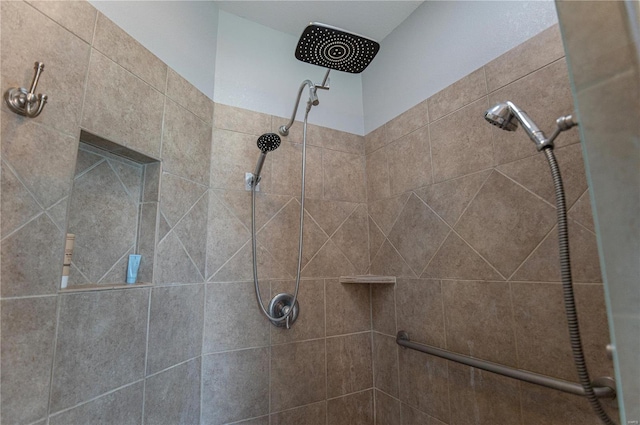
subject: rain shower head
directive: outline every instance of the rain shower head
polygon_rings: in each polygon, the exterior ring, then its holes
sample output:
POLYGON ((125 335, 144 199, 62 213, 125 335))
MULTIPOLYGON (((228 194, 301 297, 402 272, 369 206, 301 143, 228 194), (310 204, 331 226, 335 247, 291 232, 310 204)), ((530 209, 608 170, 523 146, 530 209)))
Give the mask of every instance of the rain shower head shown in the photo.
POLYGON ((276 149, 280 146, 281 140, 277 134, 273 133, 267 133, 260 136, 257 141, 257 145, 260 150, 265 154, 276 149))
POLYGON ((327 68, 350 73, 360 73, 364 71, 379 51, 380 45, 374 40, 334 27, 325 24, 313 22, 307 26, 301 36, 295 51, 295 57, 301 61, 327 68))

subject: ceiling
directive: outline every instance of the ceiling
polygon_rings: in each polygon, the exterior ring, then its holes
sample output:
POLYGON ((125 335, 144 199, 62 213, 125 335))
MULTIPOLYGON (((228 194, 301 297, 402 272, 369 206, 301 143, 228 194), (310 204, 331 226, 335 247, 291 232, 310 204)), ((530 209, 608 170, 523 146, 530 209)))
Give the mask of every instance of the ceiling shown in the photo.
POLYGON ((424 1, 405 1, 401 0, 383 1, 360 1, 356 0, 338 1, 327 0, 323 1, 291 1, 287 0, 275 1, 256 1, 232 0, 230 1, 216 1, 220 9, 227 12, 292 35, 299 36, 309 22, 320 22, 344 29, 376 40, 381 41, 408 17, 424 1))

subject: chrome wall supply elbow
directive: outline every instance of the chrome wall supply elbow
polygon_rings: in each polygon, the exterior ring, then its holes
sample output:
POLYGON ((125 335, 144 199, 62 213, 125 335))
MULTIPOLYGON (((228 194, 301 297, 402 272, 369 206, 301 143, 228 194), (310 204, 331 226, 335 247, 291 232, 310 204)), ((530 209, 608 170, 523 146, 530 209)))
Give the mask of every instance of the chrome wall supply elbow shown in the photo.
POLYGON ((20 115, 32 118, 37 117, 42 111, 48 99, 47 94, 35 94, 35 92, 40 76, 44 69, 44 64, 41 62, 35 62, 35 74, 29 91, 24 87, 8 89, 5 93, 5 101, 10 110, 20 115))

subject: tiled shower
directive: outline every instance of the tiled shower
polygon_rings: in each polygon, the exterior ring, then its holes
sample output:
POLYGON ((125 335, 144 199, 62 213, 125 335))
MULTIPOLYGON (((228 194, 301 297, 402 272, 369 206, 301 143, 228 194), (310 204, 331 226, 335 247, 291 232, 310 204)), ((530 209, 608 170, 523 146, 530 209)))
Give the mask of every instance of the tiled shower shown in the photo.
MULTIPOLYGON (((250 198, 242 178, 257 158, 256 138, 286 122, 283 118, 214 103, 86 2, 14 2, 2 2, 2 88, 24 85, 35 58, 48 64, 42 88, 52 99, 41 116, 29 121, 2 109, 1 418, 3 424, 328 424, 598 424, 585 400, 503 378, 398 347, 394 341, 397 330, 408 330, 413 340, 575 382, 558 276, 553 193, 546 163, 522 132, 502 133, 482 120, 483 111, 500 100, 513 100, 546 125, 572 110, 571 93, 559 29, 554 26, 362 137, 311 124, 308 136, 305 238, 299 319, 290 331, 274 328, 259 314, 251 281, 250 198), (161 161, 159 187, 142 178, 142 188, 125 184, 135 171, 119 167, 116 159, 95 160, 90 167, 104 166, 105 180, 127 196, 139 217, 156 213, 155 244, 143 260, 153 265, 142 285, 112 288, 71 279, 68 290, 59 291, 65 236, 71 216, 73 182, 87 175, 75 165, 92 154, 91 148, 79 148, 81 130, 161 161), (341 284, 337 277, 364 273, 397 276, 397 284, 341 284)), ((293 290, 296 263, 302 129, 299 122, 265 164, 257 212, 259 270, 264 294, 293 290)), ((578 305, 586 348, 592 375, 613 374, 603 348, 609 340, 594 230, 578 133, 574 130, 559 137, 556 151, 566 182, 578 305)), ((106 246, 104 256, 118 260, 129 254, 134 236, 125 232, 106 246)), ((124 267, 114 260, 100 274, 104 283, 124 282, 124 267)), ((98 211, 86 218, 97 227, 107 219, 98 211)))

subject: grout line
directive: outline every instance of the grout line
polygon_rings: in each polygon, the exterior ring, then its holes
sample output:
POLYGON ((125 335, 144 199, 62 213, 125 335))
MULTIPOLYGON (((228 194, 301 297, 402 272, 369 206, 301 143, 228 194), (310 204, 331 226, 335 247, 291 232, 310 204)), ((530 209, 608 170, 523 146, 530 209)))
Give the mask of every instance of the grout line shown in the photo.
POLYGON ((201 347, 199 356, 201 360, 200 363, 200 383, 199 387, 200 391, 199 402, 199 424, 203 424, 202 418, 203 410, 202 408, 204 400, 204 356, 205 348, 207 315, 207 302, 208 284, 204 282, 203 287, 204 296, 203 307, 203 322, 201 343, 201 347))
POLYGON ((482 66, 483 76, 483 80, 485 84, 485 96, 487 96, 488 98, 489 93, 487 76, 486 71, 486 64, 482 66))
POLYGON ((78 119, 78 123, 80 127, 84 119, 85 109, 85 103, 86 105, 88 87, 89 77, 94 51, 93 44, 95 36, 97 30, 98 16, 99 12, 96 12, 94 19, 94 26, 91 38, 91 40, 88 44, 89 48, 89 55, 86 68, 83 84, 83 88, 82 99, 80 107, 80 113, 78 119))
MULTIPOLYGON (((97 285, 99 283, 97 282, 91 282, 91 281, 80 269, 74 262, 72 259, 70 267, 72 267, 73 268, 69 271, 74 270, 87 282, 84 284, 89 284, 93 283, 97 285)), ((61 290, 64 288, 59 288, 57 289, 61 290)), ((70 289, 74 289, 72 288, 67 288, 70 289)), ((73 286, 75 285, 70 285, 73 286)))
MULTIPOLYGON (((443 280, 440 280, 440 290, 442 309, 443 327, 444 345, 444 349, 448 349, 446 318, 446 306, 444 292, 444 284, 443 280)), ((446 361, 445 364, 447 376, 447 397, 449 412, 449 421, 451 421, 452 414, 451 401, 451 394, 449 370, 449 361, 446 361)))
MULTIPOLYGON (((172 226, 163 214, 163 217, 169 226, 170 230, 167 234, 167 235, 177 227, 194 208, 204 197, 204 196, 208 194, 208 189, 205 189, 203 193, 198 197, 185 213, 175 222, 173 226, 172 226)), ((207 210, 209 206, 207 202, 207 210)), ((153 203, 155 202, 150 202, 153 203)))
POLYGON ((325 350, 325 419, 326 425, 329 425, 327 395, 328 397, 328 367, 327 344, 327 283, 326 279, 323 279, 323 290, 324 312, 324 328, 325 350))
POLYGON ((394 396, 383 390, 378 388, 373 388, 373 390, 381 393, 389 397, 390 398, 399 402, 402 403, 402 402, 399 398, 394 396))
POLYGON ((568 211, 567 213, 567 219, 568 223, 572 223, 571 222, 577 225, 591 234, 597 237, 597 234, 593 231, 577 220, 573 219, 568 217, 568 211))
MULTIPOLYGON (((16 179, 22 185, 24 190, 32 197, 34 201, 41 210, 45 211, 46 209, 44 205, 38 198, 29 188, 14 168, 8 161, 5 154, 5 158, 0 161, 4 164, 3 167, 13 174, 16 179)), ((58 201, 52 205, 55 205, 58 201)))
POLYGON ((145 418, 146 390, 147 373, 148 363, 149 345, 150 323, 151 305, 152 301, 153 289, 150 289, 149 292, 147 322, 145 350, 145 356, 143 378, 143 384, 142 407, 142 424, 144 424, 145 418))
MULTIPOLYGON (((470 244, 454 229, 452 229, 452 232, 458 236, 462 241, 488 265, 505 281, 509 280, 481 254, 470 244)), ((454 279, 457 280, 469 280, 467 279, 454 279)), ((450 278, 443 278, 446 279, 452 279, 450 278)))
POLYGON ((194 267, 201 279, 202 283, 206 282, 205 278, 202 274, 199 267, 198 267, 188 251, 178 235, 176 233, 176 238, 194 267))
POLYGON ((555 211, 556 210, 556 206, 550 202, 534 192, 525 186, 521 183, 515 180, 504 173, 496 167, 494 171, 498 173, 501 175, 525 190, 547 205, 552 207, 555 211))
MULTIPOLYGON (((9 238, 13 236, 26 227, 31 223, 38 219, 40 216, 44 215, 48 216, 44 210, 41 210, 40 212, 26 222, 21 225, 9 233, 3 236, 1 240, 0 241, 4 242, 5 241, 9 238)), ((54 225, 57 230, 57 226, 54 225)))
POLYGON ((370 219, 383 236, 384 238, 383 242, 382 242, 373 256, 371 256, 371 250, 370 253, 370 257, 369 272, 373 264, 373 260, 376 258, 380 251, 384 243, 387 239, 387 238, 384 234, 384 233, 373 219, 372 217, 368 215, 368 219, 370 219))
POLYGON ((429 152, 430 161, 431 169, 431 184, 435 184, 435 175, 433 161, 432 145, 431 140, 431 125, 430 123, 426 126, 428 127, 427 132, 428 130, 427 138, 428 136, 429 152))
MULTIPOLYGON (((401 375, 400 371, 401 367, 400 358, 400 347, 396 344, 395 349, 396 347, 395 353, 397 369, 396 376, 398 384, 398 399, 401 400, 401 375)), ((398 312, 397 291, 398 283, 397 281, 393 288, 393 296, 394 314, 396 334, 399 330, 398 319, 398 312)))
POLYGON ((57 297, 58 296, 57 292, 52 294, 32 295, 23 296, 5 297, 0 297, 0 301, 7 301, 16 300, 31 299, 46 298, 57 297))
POLYGON ((507 281, 511 281, 513 278, 523 266, 534 254, 538 249, 551 235, 555 231, 557 231, 557 224, 554 224, 551 228, 543 237, 540 241, 532 250, 522 261, 510 275, 508 276, 507 281))
MULTIPOLYGON (((125 192, 128 196, 132 200, 134 204, 138 205, 141 203, 139 198, 137 201, 127 186, 123 181, 121 177, 119 172, 115 169, 113 163, 114 159, 106 157, 106 161, 111 170, 115 174, 117 179, 122 186, 125 192)), ((140 180, 142 180, 144 176, 142 173, 140 180)), ((131 166, 123 162, 122 163, 127 166, 131 166)), ((142 190, 143 186, 141 185, 140 189, 142 190)))
POLYGON ((57 348, 58 342, 58 335, 60 326, 61 304, 64 298, 56 295, 56 321, 54 334, 53 339, 53 347, 51 359, 51 366, 49 386, 49 394, 48 398, 46 415, 47 421, 47 425, 49 422, 49 417, 51 414, 51 412, 54 382, 56 361, 57 348))
POLYGON ((547 63, 531 71, 526 74, 521 76, 498 87, 497 87, 492 91, 488 92, 488 94, 492 94, 497 92, 506 87, 526 78, 531 75, 543 69, 550 67, 558 62, 566 60, 566 56, 562 54, 562 56, 547 63))
POLYGON ((331 397, 329 397, 325 400, 328 401, 336 400, 338 399, 347 397, 368 392, 372 392, 376 389, 372 387, 370 387, 364 389, 348 393, 343 394, 339 396, 331 397))
MULTIPOLYGON (((219 355, 232 353, 237 352, 260 349, 269 348, 269 345, 261 345, 259 346, 254 346, 224 350, 207 352, 203 352, 202 357, 215 355, 219 355)), ((296 341, 289 344, 292 344, 303 341, 296 341)), ((320 337, 315 340, 321 339, 320 337)), ((285 345, 284 343, 279 345, 285 345)), ((305 340, 308 341, 310 340, 305 340)))
MULTIPOLYGON (((166 218, 164 214, 161 210, 160 205, 158 205, 157 212, 157 216, 156 231, 159 231, 160 221, 162 218, 169 227, 169 231, 159 240, 157 242, 156 246, 163 242, 169 234, 173 230, 166 218)), ((154 263, 155 265, 155 260, 154 263)))
POLYGON ((146 379, 159 375, 177 367, 181 366, 198 359, 202 355, 198 355, 188 359, 172 365, 168 367, 153 373, 146 375, 144 379, 146 380, 146 379))
MULTIPOLYGON (((454 224, 450 226, 453 230, 455 228, 470 206, 475 200, 480 192, 487 182, 493 173, 493 167, 472 174, 477 174, 491 170, 487 175, 482 183, 477 190, 473 195, 469 201, 467 205, 460 214, 454 224)), ((465 175, 461 177, 466 177, 465 175)))
POLYGON ((372 380, 371 385, 373 389, 374 393, 374 402, 373 406, 374 414, 374 425, 376 422, 376 399, 375 395, 376 385, 376 379, 375 344, 374 334, 373 327, 373 309, 372 302, 373 304, 373 299, 372 295, 373 291, 372 285, 369 285, 370 299, 370 304, 369 302, 370 310, 370 316, 371 330, 369 331, 369 335, 371 347, 371 362, 372 380))
POLYGON ((443 240, 425 266, 422 270, 418 278, 422 278, 422 277, 430 265, 436 257, 454 230, 450 228, 449 232, 447 234, 443 240))
POLYGON ((511 325, 514 341, 516 360, 516 367, 520 368, 520 362, 519 355, 518 342, 516 328, 516 319, 514 298, 512 282, 507 282, 509 289, 510 299, 511 321, 511 325))
POLYGON ((66 201, 68 206, 65 206, 65 224, 68 223, 68 217, 66 217, 68 212, 68 207, 70 200, 70 195, 65 196, 45 210, 45 212, 47 215, 62 234, 66 236, 66 229, 61 228, 52 215, 51 210, 66 201))
MULTIPOLYGON (((370 268, 372 263, 371 250, 371 238, 370 219, 368 209, 368 204, 369 203, 365 204, 366 209, 365 214, 365 219, 367 243, 367 266, 365 271, 365 275, 367 273, 370 268)), ((372 329, 373 327, 373 320, 372 322, 372 329)))
MULTIPOLYGON (((91 165, 77 174, 72 177, 72 186, 75 182, 75 181, 81 178, 96 168, 101 164, 107 160, 107 157, 103 155, 98 155, 94 152, 90 152, 84 149, 79 148, 78 151, 82 150, 83 152, 87 152, 93 155, 102 156, 102 158, 91 165)), ((85 143, 79 140, 79 144, 83 144, 85 143)), ((76 164, 77 162, 77 153, 76 155, 76 164)), ((71 197, 72 193, 67 196, 71 197)))
POLYGON ((81 402, 77 404, 67 408, 57 411, 50 415, 49 420, 52 416, 54 417, 71 410, 75 409, 112 394, 129 387, 138 384, 144 380, 144 379, 139 379, 116 388, 108 391, 92 398, 81 402))
POLYGON ((135 249, 135 243, 134 245, 127 248, 127 249, 122 256, 118 258, 110 268, 95 282, 91 282, 84 273, 83 274, 77 266, 76 267, 76 268, 80 273, 87 281, 89 283, 94 283, 98 284, 103 283, 110 283, 108 282, 102 282, 103 279, 112 271, 113 271, 120 261, 124 259, 128 254, 130 252, 135 249))

